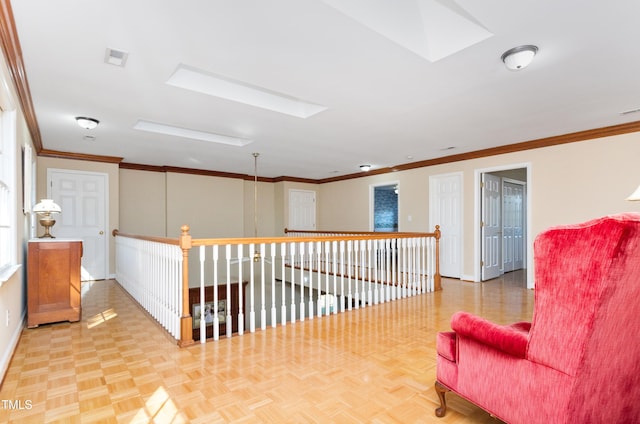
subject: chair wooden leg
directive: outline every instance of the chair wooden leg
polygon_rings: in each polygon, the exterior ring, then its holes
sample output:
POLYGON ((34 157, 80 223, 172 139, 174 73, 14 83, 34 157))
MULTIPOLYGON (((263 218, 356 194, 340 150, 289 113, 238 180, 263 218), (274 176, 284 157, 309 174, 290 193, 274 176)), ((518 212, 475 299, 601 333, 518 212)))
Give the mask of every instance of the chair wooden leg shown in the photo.
POLYGON ((441 406, 435 409, 435 413, 437 417, 443 417, 446 413, 446 401, 445 396, 446 392, 450 391, 449 389, 440 383, 436 379, 435 385, 435 389, 438 396, 440 400, 441 406))

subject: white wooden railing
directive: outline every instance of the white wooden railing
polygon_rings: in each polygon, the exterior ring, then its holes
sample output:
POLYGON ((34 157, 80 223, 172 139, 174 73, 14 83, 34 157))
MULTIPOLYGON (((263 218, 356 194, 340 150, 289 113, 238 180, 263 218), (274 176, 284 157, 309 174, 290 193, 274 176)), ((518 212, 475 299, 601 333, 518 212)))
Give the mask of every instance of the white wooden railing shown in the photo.
POLYGON ((117 279, 130 294, 184 346, 198 339, 203 343, 209 338, 215 340, 254 331, 365 307, 441 289, 438 261, 439 227, 432 233, 371 233, 325 232, 321 233, 286 231, 287 236, 277 238, 191 239, 188 226, 183 226, 180 239, 162 239, 127 235, 114 231, 116 237, 117 279))
POLYGON ((165 239, 141 238, 130 236, 117 236, 117 231, 113 231, 116 238, 116 270, 117 280, 123 288, 175 338, 180 339, 180 324, 182 313, 182 275, 183 255, 177 240, 165 239))

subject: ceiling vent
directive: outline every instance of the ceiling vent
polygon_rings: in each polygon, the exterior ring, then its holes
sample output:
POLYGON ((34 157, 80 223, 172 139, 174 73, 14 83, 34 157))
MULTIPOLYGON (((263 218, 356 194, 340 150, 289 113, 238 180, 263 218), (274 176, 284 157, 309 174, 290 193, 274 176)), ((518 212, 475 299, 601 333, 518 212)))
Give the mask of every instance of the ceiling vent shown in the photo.
POLYGON ((128 53, 124 51, 108 48, 107 47, 105 55, 105 63, 110 64, 115 66, 124 67, 126 63, 128 57, 128 53))

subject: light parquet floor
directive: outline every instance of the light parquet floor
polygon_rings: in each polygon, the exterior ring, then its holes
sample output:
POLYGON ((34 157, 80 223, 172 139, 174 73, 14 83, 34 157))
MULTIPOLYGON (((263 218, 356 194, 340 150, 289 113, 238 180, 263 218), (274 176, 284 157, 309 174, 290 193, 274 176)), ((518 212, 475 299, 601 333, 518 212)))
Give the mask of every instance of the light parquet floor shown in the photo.
POLYGON ((468 310, 500 323, 531 319, 534 292, 524 288, 524 273, 519 271, 481 284, 444 279, 442 291, 377 305, 353 311, 181 349, 111 280, 83 284, 82 322, 43 325, 36 329, 25 329, 0 390, 0 422, 17 423, 324 423, 499 423, 480 409, 453 395, 448 395, 448 413, 442 420, 433 415, 438 402, 433 385, 435 378, 435 340, 437 331, 449 330, 450 315, 459 310, 468 310))

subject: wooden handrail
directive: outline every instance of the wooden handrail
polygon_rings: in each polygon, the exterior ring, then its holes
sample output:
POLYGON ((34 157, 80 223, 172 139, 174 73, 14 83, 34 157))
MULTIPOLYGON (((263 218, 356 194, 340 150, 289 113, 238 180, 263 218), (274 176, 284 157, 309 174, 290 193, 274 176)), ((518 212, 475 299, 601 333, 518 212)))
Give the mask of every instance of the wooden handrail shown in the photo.
MULTIPOLYGON (((314 230, 298 230, 285 228, 284 230, 285 234, 292 233, 315 234, 334 234, 357 235, 378 235, 387 236, 391 235, 408 236, 419 236, 424 235, 431 236, 435 236, 435 232, 430 233, 420 232, 400 232, 394 231, 390 232, 374 231, 350 231, 328 230, 324 231, 314 230)), ((438 228, 440 226, 435 226, 438 228)))
POLYGON ((115 228, 112 232, 113 237, 117 236, 130 238, 155 242, 174 245, 180 245, 180 240, 178 239, 166 238, 150 236, 134 235, 123 233, 116 229, 115 228))

